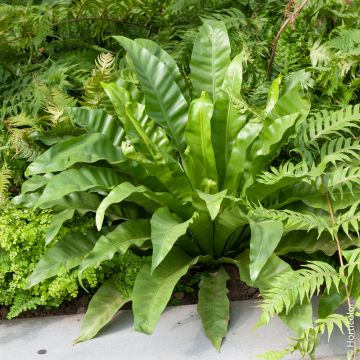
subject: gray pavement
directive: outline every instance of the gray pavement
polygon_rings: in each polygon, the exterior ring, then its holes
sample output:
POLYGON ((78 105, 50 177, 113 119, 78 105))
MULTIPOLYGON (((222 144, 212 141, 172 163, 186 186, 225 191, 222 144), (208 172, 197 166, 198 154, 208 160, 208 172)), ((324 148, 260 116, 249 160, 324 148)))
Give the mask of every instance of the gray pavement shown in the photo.
MULTIPOLYGON (((133 319, 131 311, 122 311, 115 318, 96 338, 84 343, 72 345, 72 341, 77 337, 83 315, 60 316, 6 321, 0 321, 0 360, 124 360, 179 360, 186 359, 209 360, 254 360, 259 358, 256 356, 268 350, 280 349, 287 345, 287 340, 292 334, 282 323, 279 319, 274 319, 270 325, 254 330, 254 326, 261 311, 256 306, 257 301, 242 301, 231 303, 231 320, 228 333, 220 354, 213 348, 201 329, 201 324, 196 312, 196 306, 192 305, 167 308, 162 317, 153 335, 149 336, 133 331, 132 326, 133 319)), ((346 344, 347 336, 335 331, 335 335, 330 343, 323 339, 318 349, 316 360, 329 360, 346 359, 346 344)), ((297 353, 285 358, 287 360, 300 360, 301 356, 297 353)))

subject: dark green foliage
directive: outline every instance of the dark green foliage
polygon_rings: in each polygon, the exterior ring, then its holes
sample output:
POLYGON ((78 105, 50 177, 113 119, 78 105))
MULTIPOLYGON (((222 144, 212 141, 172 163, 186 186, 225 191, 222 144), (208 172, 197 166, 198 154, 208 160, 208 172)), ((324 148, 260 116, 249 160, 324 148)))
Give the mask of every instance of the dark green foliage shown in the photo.
MULTIPOLYGON (((122 57, 124 53, 110 35, 124 35, 131 38, 146 37, 155 40, 174 57, 183 73, 188 75, 191 50, 196 34, 204 19, 223 21, 229 32, 233 54, 242 52, 245 71, 243 77, 242 95, 251 105, 264 106, 271 81, 279 72, 289 78, 300 78, 303 89, 312 88, 312 105, 326 108, 358 102, 359 53, 359 18, 353 15, 359 11, 359 4, 354 0, 350 5, 341 0, 310 2, 297 19, 293 27, 289 27, 282 35, 277 49, 273 71, 270 77, 266 74, 272 41, 281 24, 284 12, 284 2, 279 0, 268 0, 261 3, 251 0, 244 1, 232 0, 223 1, 183 0, 179 1, 129 0, 122 2, 92 0, 28 3, 24 1, 13 1, 0 5, 0 43, 2 50, 0 57, 0 119, 6 122, 0 125, 0 154, 0 166, 6 160, 17 187, 22 182, 23 162, 34 158, 50 145, 77 132, 70 120, 67 107, 80 104, 92 107, 107 106, 100 83, 113 80, 122 71, 128 71, 122 57), (94 68, 94 63, 100 53, 107 53, 108 60, 94 68), (111 53, 115 60, 104 65, 111 57, 111 53), (15 163, 14 159, 24 159, 15 163)), ((138 81, 129 72, 127 76, 133 83, 138 81)), ((3 199, 6 191, 0 189, 3 199)))

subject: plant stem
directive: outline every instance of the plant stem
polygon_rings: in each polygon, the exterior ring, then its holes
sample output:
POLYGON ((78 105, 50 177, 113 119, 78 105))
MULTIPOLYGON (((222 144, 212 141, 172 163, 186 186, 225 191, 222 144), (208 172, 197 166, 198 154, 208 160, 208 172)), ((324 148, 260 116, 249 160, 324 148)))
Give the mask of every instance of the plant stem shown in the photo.
POLYGON ((307 4, 308 0, 304 0, 298 7, 296 7, 294 11, 288 16, 287 17, 281 26, 276 35, 272 45, 272 53, 269 61, 268 68, 268 74, 270 75, 272 71, 274 61, 276 53, 277 46, 281 35, 282 33, 290 23, 293 24, 296 18, 304 7, 307 4))
MULTIPOLYGON (((331 219, 332 224, 333 226, 336 222, 334 213, 330 197, 328 191, 325 191, 325 196, 327 204, 331 219)), ((338 236, 336 232, 335 237, 336 243, 341 267, 344 267, 343 254, 340 242, 338 236)), ((351 306, 350 293, 347 284, 345 283, 344 285, 346 294, 349 312, 350 313, 351 306)), ((357 354, 356 341, 356 336, 355 325, 354 327, 354 341, 353 352, 354 356, 353 359, 356 360, 357 357, 356 352, 357 354)))

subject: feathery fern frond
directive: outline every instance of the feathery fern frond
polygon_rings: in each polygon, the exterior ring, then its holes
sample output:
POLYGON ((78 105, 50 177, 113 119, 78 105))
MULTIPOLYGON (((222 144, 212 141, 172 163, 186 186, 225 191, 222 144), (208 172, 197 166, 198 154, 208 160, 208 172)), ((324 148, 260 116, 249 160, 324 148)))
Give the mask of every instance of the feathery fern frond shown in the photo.
POLYGON ((344 109, 330 112, 326 110, 317 113, 304 122, 302 131, 298 132, 301 136, 300 141, 306 148, 318 148, 321 141, 326 140, 330 140, 335 136, 341 136, 345 134, 353 135, 352 130, 360 127, 360 105, 358 104, 354 106, 349 106, 344 109))
POLYGON ((304 356, 307 354, 311 354, 315 349, 316 344, 317 346, 319 336, 327 332, 328 334, 328 339, 329 341, 335 326, 343 333, 343 327, 349 327, 349 322, 348 318, 344 315, 338 314, 332 314, 324 319, 319 319, 315 320, 316 326, 312 328, 307 329, 295 342, 291 347, 291 352, 295 352, 297 349, 304 356))
POLYGON ((20 113, 20 114, 10 117, 6 119, 5 124, 8 129, 26 127, 31 127, 35 125, 34 119, 28 115, 24 113, 20 113))
POLYGON ((338 290, 340 279, 337 270, 327 263, 318 261, 311 261, 304 268, 296 271, 292 271, 281 274, 277 276, 273 283, 271 288, 262 294, 264 301, 261 305, 262 313, 257 324, 262 325, 267 324, 275 314, 279 314, 283 312, 287 313, 297 304, 302 304, 305 299, 309 300, 315 293, 319 293, 323 284, 326 284, 326 289, 330 289, 333 284, 338 290))
POLYGON ((343 327, 347 328, 349 325, 349 321, 347 316, 339 314, 332 314, 327 317, 323 319, 319 319, 315 320, 315 326, 307 329, 297 338, 293 342, 290 347, 284 350, 278 351, 270 351, 265 353, 260 356, 266 360, 278 360, 283 359, 284 356, 294 353, 295 351, 299 351, 303 357, 307 354, 313 354, 317 345, 319 341, 320 336, 327 332, 329 341, 335 327, 337 327, 343 334, 343 327))
POLYGON ((66 108, 74 106, 76 104, 76 100, 70 96, 62 92, 55 88, 53 88, 50 92, 49 100, 45 103, 44 110, 46 115, 42 117, 42 122, 46 121, 52 123, 50 124, 56 125, 62 122, 70 121, 69 115, 67 113, 66 108))
POLYGON ((353 274, 353 273, 356 268, 360 271, 360 248, 358 248, 351 250, 347 250, 343 252, 345 257, 347 261, 347 263, 342 270, 343 274, 345 269, 347 269, 347 275, 348 277, 353 274))
POLYGON ((291 72, 299 70, 302 68, 302 60, 304 59, 303 55, 302 36, 296 33, 294 34, 293 30, 287 29, 282 35, 279 40, 276 52, 274 66, 277 70, 283 74, 287 75, 291 72))
POLYGON ((1 170, 0 168, 0 205, 4 205, 6 201, 7 197, 7 193, 10 185, 10 180, 12 176, 11 170, 7 168, 7 167, 5 163, 2 168, 1 170))
POLYGON ((26 159, 32 162, 41 152, 38 146, 29 143, 28 138, 30 132, 29 129, 12 128, 9 131, 8 145, 15 153, 15 157, 26 159))
POLYGON ((250 216, 267 219, 278 220, 284 222, 284 230, 289 232, 291 231, 300 230, 309 231, 313 229, 318 230, 319 237, 323 231, 329 229, 329 225, 327 221, 318 215, 315 215, 311 213, 301 213, 296 211, 288 210, 280 210, 268 209, 264 208, 260 205, 254 206, 250 212, 250 216))
POLYGON ((325 185, 331 196, 334 196, 334 192, 339 192, 342 198, 344 189, 347 188, 351 192, 353 192, 353 186, 360 186, 360 167, 348 166, 350 167, 340 167, 333 170, 328 176, 325 182, 325 185))
POLYGON ((323 66, 327 65, 330 61, 331 59, 331 55, 329 50, 327 46, 323 44, 322 45, 320 40, 316 40, 312 45, 309 50, 310 52, 310 57, 311 63, 313 67, 319 66, 323 66))
POLYGON ((360 29, 344 29, 340 30, 336 37, 328 41, 325 45, 331 48, 342 51, 347 51, 352 50, 355 46, 360 45, 360 29))
POLYGON ((268 185, 273 185, 280 182, 285 178, 301 178, 309 174, 309 170, 307 165, 304 161, 297 164, 293 164, 293 163, 289 161, 284 163, 283 163, 276 167, 271 166, 270 171, 264 172, 257 177, 257 182, 268 185))
POLYGON ((184 12, 186 10, 188 10, 192 8, 198 4, 200 2, 197 0, 179 0, 171 3, 168 8, 168 12, 172 15, 176 15, 178 16, 184 12))
POLYGON ((114 64, 115 60, 114 56, 110 53, 103 53, 98 56, 95 62, 96 66, 92 73, 91 77, 85 82, 84 87, 84 93, 82 105, 87 106, 94 108, 98 108, 105 97, 106 99, 106 94, 101 85, 102 82, 107 82, 111 81, 114 77, 114 64))
POLYGON ((202 14, 200 15, 202 19, 208 19, 220 21, 224 22, 228 29, 232 28, 233 27, 237 28, 238 27, 242 24, 246 24, 245 17, 246 17, 242 11, 240 9, 236 8, 227 8, 229 9, 224 9, 213 11, 209 13, 202 14))
POLYGON ((360 142, 357 140, 353 141, 353 139, 349 138, 338 137, 338 138, 333 139, 326 143, 321 146, 320 153, 320 167, 329 163, 332 163, 335 167, 337 163, 347 163, 354 159, 359 160, 360 158, 360 142))
POLYGON ((341 227, 345 233, 350 239, 352 238, 350 232, 355 232, 359 238, 360 235, 359 232, 360 217, 360 213, 359 206, 360 202, 356 201, 350 208, 348 211, 338 216, 334 225, 334 227, 336 230, 340 228, 341 227))
POLYGON ((115 58, 111 53, 100 53, 98 57, 95 62, 96 64, 96 70, 94 71, 98 71, 104 74, 109 74, 114 70, 114 66, 115 58))
POLYGON ((244 99, 237 97, 230 93, 228 93, 230 101, 231 101, 232 105, 239 113, 240 114, 247 114, 251 115, 254 119, 262 119, 266 118, 264 112, 248 104, 244 99))

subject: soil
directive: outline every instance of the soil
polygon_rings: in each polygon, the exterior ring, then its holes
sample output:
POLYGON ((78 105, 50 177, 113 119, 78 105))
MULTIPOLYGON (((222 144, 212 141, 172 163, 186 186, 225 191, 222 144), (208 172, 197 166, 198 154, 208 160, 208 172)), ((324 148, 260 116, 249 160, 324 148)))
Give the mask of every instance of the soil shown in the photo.
MULTIPOLYGON (((86 294, 80 294, 78 297, 70 301, 66 301, 61 304, 59 308, 49 308, 42 306, 38 307, 34 310, 25 311, 15 318, 22 318, 41 317, 61 315, 70 315, 74 314, 85 313, 90 300, 90 296, 86 294)), ((6 319, 7 314, 9 310, 7 306, 0 306, 0 320, 6 319)))
MULTIPOLYGON (((88 294, 81 293, 78 297, 70 301, 64 302, 59 308, 55 308, 38 307, 37 309, 24 312, 16 318, 42 317, 46 316, 67 315, 85 313, 89 302, 91 298, 88 294)), ((198 278, 196 275, 196 270, 192 270, 182 278, 179 283, 169 302, 169 305, 183 305, 196 304, 198 299, 198 278)), ((259 291, 255 288, 247 286, 244 282, 240 281, 239 274, 237 267, 232 265, 227 265, 225 266, 230 278, 227 283, 229 291, 228 296, 231 301, 255 299, 259 298, 259 291)), ((5 306, 0 306, 0 320, 5 319, 9 309, 5 306)), ((122 309, 131 309, 131 304, 127 303, 122 309)))

